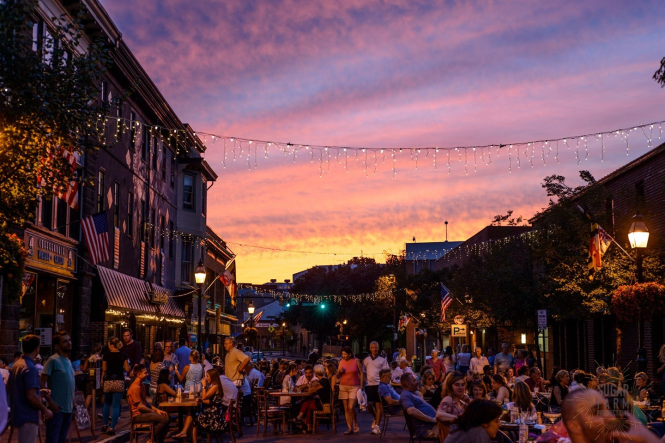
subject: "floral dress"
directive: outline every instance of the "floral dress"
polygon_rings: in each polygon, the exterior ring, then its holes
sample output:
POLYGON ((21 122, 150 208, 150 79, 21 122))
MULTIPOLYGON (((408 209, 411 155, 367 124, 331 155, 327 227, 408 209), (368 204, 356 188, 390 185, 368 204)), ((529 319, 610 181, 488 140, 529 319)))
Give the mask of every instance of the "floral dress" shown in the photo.
POLYGON ((216 392, 210 400, 210 404, 207 405, 203 405, 203 410, 196 418, 196 424, 207 432, 220 432, 225 430, 226 425, 222 408, 222 397, 216 392))
POLYGON ((442 401, 439 405, 438 409, 443 412, 453 415, 457 417, 461 416, 469 403, 472 402, 468 395, 465 395, 460 399, 459 404, 455 401, 451 402, 446 402, 442 401))

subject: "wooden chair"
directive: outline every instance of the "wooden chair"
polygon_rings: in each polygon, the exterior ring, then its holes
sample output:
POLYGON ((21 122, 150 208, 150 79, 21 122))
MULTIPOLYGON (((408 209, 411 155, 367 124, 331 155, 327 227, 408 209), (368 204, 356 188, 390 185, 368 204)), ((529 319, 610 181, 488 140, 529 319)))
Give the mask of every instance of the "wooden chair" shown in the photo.
POLYGON ((405 420, 409 433, 409 443, 415 443, 415 440, 418 440, 418 442, 427 441, 440 441, 438 435, 430 437, 420 437, 415 434, 415 427, 413 423, 413 419, 403 407, 402 412, 405 418, 405 420))
POLYGON ((241 424, 240 409, 238 406, 237 401, 238 400, 234 399, 230 401, 229 408, 229 414, 231 418, 229 427, 229 431, 233 438, 234 443, 235 441, 234 432, 238 432, 238 438, 243 436, 242 428, 241 424))
POLYGON ((276 428, 276 423, 281 422, 282 429, 286 430, 286 418, 290 408, 281 406, 273 405, 270 404, 268 391, 264 390, 257 391, 257 404, 258 410, 257 423, 257 436, 259 436, 261 424, 263 424, 263 435, 265 438, 269 422, 272 422, 274 431, 276 428))
POLYGON ((336 387, 331 389, 331 404, 323 404, 324 410, 320 411, 313 411, 313 422, 312 433, 314 434, 318 432, 318 426, 320 421, 325 420, 330 420, 333 428, 333 433, 336 434, 337 423, 339 419, 338 415, 339 409, 335 407, 338 399, 338 390, 336 387))
POLYGON ((132 416, 130 410, 130 435, 129 442, 134 443, 134 442, 138 443, 139 439, 139 435, 144 434, 149 434, 151 442, 155 442, 155 423, 134 423, 134 417, 132 416))

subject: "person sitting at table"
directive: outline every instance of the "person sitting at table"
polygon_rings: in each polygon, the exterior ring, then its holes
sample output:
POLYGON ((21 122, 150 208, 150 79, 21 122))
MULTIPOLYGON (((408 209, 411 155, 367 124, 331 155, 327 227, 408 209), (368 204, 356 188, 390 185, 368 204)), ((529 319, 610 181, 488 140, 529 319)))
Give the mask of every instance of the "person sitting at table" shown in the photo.
MULTIPOLYGON (((288 371, 285 375, 283 379, 281 392, 285 393, 289 393, 294 391, 295 385, 292 378, 298 374, 298 367, 295 363, 291 363, 288 367, 288 371)), ((280 396, 280 406, 285 406, 291 404, 291 398, 287 396, 280 396)))
POLYGON ((568 387, 570 383, 570 377, 568 371, 564 370, 560 370, 555 376, 555 381, 553 385, 553 389, 549 405, 551 407, 561 407, 562 404, 569 391, 568 387))
POLYGON ((538 367, 534 367, 529 370, 529 377, 524 381, 532 392, 536 393, 541 392, 545 392, 546 389, 545 384, 545 380, 542 378, 540 369, 538 367))
POLYGON ((225 375, 223 367, 214 370, 216 370, 218 374, 223 374, 220 376, 221 386, 222 384, 223 397, 222 402, 224 406, 224 412, 230 404, 231 400, 235 400, 237 404, 239 392, 237 387, 234 382, 225 375))
POLYGON ((251 362, 246 366, 249 371, 246 378, 248 379, 251 384, 257 387, 263 387, 265 379, 265 375, 261 371, 257 370, 254 364, 251 362))
POLYGON ((511 390, 515 383, 514 371, 513 368, 508 368, 505 373, 506 385, 508 385, 511 390))
POLYGON ((288 370, 289 363, 285 361, 279 362, 279 367, 272 379, 273 388, 281 388, 283 380, 288 370))
POLYGON ((500 374, 494 374, 491 381, 492 387, 492 396, 496 402, 504 402, 504 400, 512 401, 512 393, 511 389, 507 386, 505 378, 500 374))
POLYGON ((379 389, 379 393, 385 412, 392 415, 398 413, 401 407, 399 402, 400 396, 390 383, 391 373, 390 369, 383 369, 379 371, 380 380, 379 389))
POLYGON ((650 386, 650 383, 647 374, 643 372, 638 372, 634 378, 634 386, 632 392, 634 398, 639 401, 644 401, 648 399, 652 401, 658 401, 658 396, 655 392, 650 386))
POLYGON ((304 374, 298 378, 295 384, 296 388, 298 392, 308 388, 312 383, 314 381, 318 381, 318 378, 314 375, 314 371, 312 365, 307 364, 304 368, 304 374))
POLYGON ((337 371, 337 369, 333 361, 329 361, 324 364, 324 367, 326 372, 326 376, 330 382, 331 386, 334 388, 338 381, 335 375, 337 371))
POLYGON ((137 424, 144 423, 155 423, 155 434, 157 443, 163 443, 166 435, 168 431, 169 417, 166 412, 148 404, 146 400, 146 394, 143 382, 147 379, 148 373, 143 364, 138 364, 133 367, 134 380, 129 388, 127 392, 127 400, 133 422, 137 424))
POLYGON ((523 382, 516 382, 513 392, 513 397, 512 402, 508 403, 507 408, 509 410, 515 407, 521 412, 527 412, 531 416, 536 416, 536 409, 533 403, 532 398, 532 394, 528 386, 523 382))
MULTIPOLYGON (((211 369, 206 372, 205 379, 205 384, 206 388, 201 397, 197 398, 197 403, 202 404, 202 409, 200 413, 194 417, 187 416, 184 426, 181 432, 172 437, 176 439, 186 439, 190 428, 193 428, 192 433, 192 441, 197 443, 197 428, 201 428, 208 433, 216 433, 224 431, 227 425, 224 419, 225 409, 223 402, 224 392, 219 374, 215 369, 211 369)), ((233 389, 237 390, 235 385, 233 389)))
POLYGON ((455 422, 462 414, 471 400, 466 393, 466 381, 463 375, 457 371, 448 375, 444 383, 443 398, 437 409, 436 418, 438 422, 455 422))
POLYGON ((414 430, 416 438, 424 438, 435 437, 439 434, 436 425, 436 411, 431 405, 424 401, 417 391, 418 386, 418 382, 414 375, 410 373, 404 374, 401 378, 401 383, 403 390, 400 396, 400 404, 409 416, 414 426, 414 430))
POLYGON ((401 381, 401 375, 408 373, 413 373, 411 369, 408 365, 408 361, 405 357, 401 357, 398 361, 398 367, 392 372, 392 376, 391 381, 394 383, 399 384, 401 381))
POLYGON ((164 395, 167 397, 176 397, 176 392, 171 388, 170 381, 170 370, 167 368, 162 368, 159 373, 156 382, 156 390, 153 398, 152 405, 159 408, 160 396, 164 395))
POLYGON ((433 396, 437 388, 435 384, 435 375, 432 369, 428 369, 423 374, 421 382, 421 386, 419 390, 425 401, 429 401, 433 396))
POLYGON ((314 365, 313 372, 317 378, 304 388, 303 391, 313 395, 318 395, 318 399, 310 398, 302 402, 299 413, 293 421, 296 423, 301 423, 304 416, 307 430, 305 432, 312 432, 313 411, 320 411, 324 410, 324 405, 331 406, 331 396, 332 392, 330 382, 326 375, 326 371, 323 365, 314 365))
POLYGON ((471 387, 469 391, 471 395, 471 400, 487 400, 487 389, 484 383, 480 380, 475 380, 471 383, 471 387))
POLYGON ((503 412, 502 408, 492 401, 486 400, 475 400, 469 404, 464 413, 459 417, 457 429, 449 434, 444 441, 444 443, 489 443, 496 437, 499 432, 500 424, 499 420, 503 412))
POLYGON ((176 375, 181 383, 185 381, 184 390, 194 389, 195 385, 199 384, 204 377, 203 369, 200 363, 200 355, 198 351, 192 350, 189 357, 190 364, 184 367, 182 374, 176 368, 176 375))
POLYGON ((492 380, 491 376, 486 375, 482 377, 482 382, 485 384, 488 395, 489 396, 492 390, 492 380))
POLYGON ((149 393, 154 402, 156 394, 157 386, 157 381, 159 377, 160 371, 166 366, 163 364, 164 356, 164 351, 160 348, 156 348, 153 352, 150 361, 149 368, 150 378, 149 393))
POLYGON ((529 369, 528 366, 524 365, 517 370, 517 375, 515 378, 515 383, 520 382, 525 382, 529 377, 528 373, 529 369))

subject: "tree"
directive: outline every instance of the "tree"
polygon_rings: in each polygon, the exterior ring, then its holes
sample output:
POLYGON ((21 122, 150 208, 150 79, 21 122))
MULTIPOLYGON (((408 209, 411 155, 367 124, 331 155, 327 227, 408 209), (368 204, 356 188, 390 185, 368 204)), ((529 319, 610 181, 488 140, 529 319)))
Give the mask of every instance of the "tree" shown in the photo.
POLYGON ((665 57, 661 59, 661 60, 659 69, 655 72, 652 78, 663 87, 665 87, 665 57))
MULTIPOLYGON (((99 86, 106 69, 110 66, 109 50, 104 41, 86 42, 86 51, 81 50, 84 42, 82 22, 87 12, 82 8, 76 11, 74 22, 53 18, 45 27, 49 31, 36 41, 32 40, 37 0, 8 0, 0 3, 0 167, 0 250, 15 251, 8 261, 0 260, 0 274, 6 279, 21 281, 22 275, 11 270, 20 259, 8 232, 11 227, 21 227, 34 216, 39 197, 49 199, 66 189, 72 180, 81 180, 63 156, 63 149, 82 155, 95 149, 99 136, 105 129, 104 124, 110 104, 99 99, 99 86)), ((9 298, 18 296, 18 291, 11 291, 9 298)))

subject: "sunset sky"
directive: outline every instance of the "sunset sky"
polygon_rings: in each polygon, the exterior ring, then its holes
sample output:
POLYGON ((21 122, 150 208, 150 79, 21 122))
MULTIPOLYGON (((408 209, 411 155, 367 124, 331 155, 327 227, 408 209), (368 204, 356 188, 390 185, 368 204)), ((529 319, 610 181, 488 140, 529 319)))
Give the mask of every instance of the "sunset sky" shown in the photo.
MULTIPOLYGON (((528 218, 548 203, 540 182, 547 174, 562 174, 579 184, 578 170, 589 169, 597 179, 649 150, 642 131, 632 131, 628 156, 624 140, 604 138, 604 161, 599 140, 588 140, 588 152, 580 144, 581 166, 577 165, 574 140, 569 141, 570 150, 560 143, 559 164, 551 152, 544 164, 538 144, 532 166, 522 154, 519 170, 513 153, 512 174, 506 149, 486 167, 478 154, 476 173, 470 156, 467 160, 468 177, 459 159, 452 155, 449 175, 445 154, 439 153, 435 170, 432 155, 411 162, 411 148, 487 145, 569 137, 664 120, 665 91, 651 78, 665 52, 665 6, 662 1, 511 1, 325 0, 249 1, 101 0, 129 46, 179 116, 198 132, 262 140, 308 144, 403 149, 397 157, 397 174, 393 179, 391 158, 379 159, 375 176, 373 155, 366 176, 363 160, 349 154, 349 172, 331 155, 330 171, 320 176, 320 162, 302 153, 295 159, 271 149, 266 160, 260 148, 256 166, 227 156, 225 169, 223 144, 208 137, 206 158, 220 176, 209 194, 208 223, 238 255, 238 281, 255 283, 292 278, 292 274, 314 265, 339 263, 361 253, 381 259, 383 251, 397 253, 415 236, 419 242, 444 240, 444 219, 449 221, 449 240, 463 240, 489 224, 493 216, 511 210, 528 218), (334 255, 270 252, 241 246, 237 243, 282 249, 338 253, 334 255)), ((653 146, 659 143, 660 128, 654 127, 653 146)))

